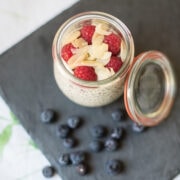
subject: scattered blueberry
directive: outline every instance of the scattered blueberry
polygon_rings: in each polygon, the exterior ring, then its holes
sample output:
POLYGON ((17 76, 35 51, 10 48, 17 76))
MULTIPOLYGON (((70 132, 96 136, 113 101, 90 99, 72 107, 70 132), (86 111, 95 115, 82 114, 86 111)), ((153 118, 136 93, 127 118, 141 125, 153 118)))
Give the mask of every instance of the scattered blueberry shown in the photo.
POLYGON ((78 173, 79 174, 83 176, 83 175, 87 174, 87 166, 84 164, 80 164, 76 166, 76 170, 78 173))
POLYGON ((85 153, 81 151, 76 151, 78 152, 72 152, 70 155, 70 159, 73 165, 78 165, 84 162, 85 158, 85 153))
POLYGON ((108 138, 105 142, 105 144, 104 145, 106 150, 109 151, 113 151, 117 150, 118 146, 118 144, 116 140, 111 138, 108 138))
POLYGON ((91 133, 93 137, 98 138, 104 137, 106 133, 106 130, 104 126, 100 125, 96 125, 91 128, 91 133))
POLYGON ((119 109, 115 109, 117 110, 114 110, 111 114, 112 119, 116 122, 119 122, 124 120, 124 114, 123 110, 119 109))
POLYGON ((79 126, 81 121, 79 117, 77 116, 71 116, 67 119, 67 123, 70 128, 75 129, 79 126))
POLYGON ((120 173, 122 171, 123 165, 121 161, 113 159, 114 160, 111 160, 107 161, 105 167, 106 165, 105 169, 106 167, 106 172, 111 175, 116 175, 120 173))
POLYGON ((117 127, 113 129, 111 135, 111 136, 113 139, 120 140, 122 137, 123 132, 123 128, 119 127, 117 127))
POLYGON ((54 168, 51 166, 45 166, 42 170, 42 175, 43 173, 44 177, 49 178, 53 176, 55 172, 54 168))
POLYGON ((44 110, 41 114, 41 118, 40 116, 42 122, 45 123, 49 123, 53 121, 55 116, 55 112, 54 111, 50 109, 48 109, 44 110))
POLYGON ((141 133, 142 132, 145 130, 145 127, 142 125, 135 123, 133 123, 132 126, 132 130, 135 132, 141 133))
POLYGON ((69 148, 71 148, 75 146, 75 139, 71 137, 67 138, 65 138, 63 142, 64 147, 69 148))
POLYGON ((69 165, 70 163, 70 155, 68 154, 64 154, 60 155, 60 156, 58 160, 61 166, 62 164, 64 166, 65 165, 69 165))
POLYGON ((58 137, 65 138, 69 135, 70 131, 70 129, 66 124, 62 124, 58 126, 57 125, 57 129, 56 134, 58 137))
POLYGON ((102 141, 98 140, 93 140, 89 145, 90 150, 93 152, 99 152, 103 149, 104 145, 102 141))

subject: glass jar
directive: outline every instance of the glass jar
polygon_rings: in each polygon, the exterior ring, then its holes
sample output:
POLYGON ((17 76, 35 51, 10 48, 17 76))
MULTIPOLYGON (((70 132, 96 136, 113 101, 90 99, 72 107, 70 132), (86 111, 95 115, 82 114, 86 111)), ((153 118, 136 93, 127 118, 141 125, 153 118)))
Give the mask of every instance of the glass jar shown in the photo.
POLYGON ((106 105, 114 101, 120 97, 123 93, 124 89, 124 83, 126 76, 134 57, 134 44, 132 36, 128 28, 120 20, 115 17, 105 13, 99 12, 84 12, 73 17, 68 20, 60 27, 55 36, 53 44, 52 51, 54 62, 54 74, 57 84, 65 96, 66 96, 72 101, 82 106, 95 107, 106 105), (63 44, 63 38, 69 33, 80 29, 84 25, 90 24, 94 21, 106 23, 109 25, 111 29, 121 36, 122 41, 121 54, 118 56, 123 56, 123 64, 119 71, 110 77, 106 79, 98 81, 85 81, 77 78, 68 70, 66 65, 61 57, 61 51, 63 44))

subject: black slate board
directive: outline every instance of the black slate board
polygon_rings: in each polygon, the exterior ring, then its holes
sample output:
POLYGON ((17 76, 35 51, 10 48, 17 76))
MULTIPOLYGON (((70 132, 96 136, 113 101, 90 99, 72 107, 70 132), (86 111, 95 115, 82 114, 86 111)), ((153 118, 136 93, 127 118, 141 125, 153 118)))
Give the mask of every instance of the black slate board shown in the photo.
POLYGON ((172 1, 166 0, 155 0, 147 1, 141 0, 137 1, 131 0, 82 0, 69 9, 58 16, 18 44, 0 56, 0 93, 12 110, 17 116, 27 131, 32 137, 49 160, 57 169, 63 180, 81 179, 86 180, 120 180, 171 180, 180 170, 180 120, 179 115, 180 99, 180 95, 178 90, 175 105, 169 118, 159 126, 150 129, 141 135, 135 134, 128 130, 127 135, 120 149, 114 153, 103 153, 90 156, 88 160, 91 167, 91 171, 88 176, 83 177, 77 176, 73 167, 67 168, 59 166, 57 159, 60 153, 67 152, 62 146, 62 141, 55 136, 55 129, 57 125, 66 121, 66 117, 70 114, 80 114, 84 120, 84 125, 76 132, 76 137, 80 139, 80 144, 79 149, 85 149, 90 139, 89 128, 94 124, 101 123, 113 127, 114 125, 110 119, 110 113, 113 108, 120 106, 120 102, 118 101, 108 106, 100 108, 89 108, 81 107, 71 102, 65 97, 61 93, 57 87, 53 75, 53 63, 51 53, 51 47, 53 38, 56 31, 62 22, 73 15, 83 11, 96 10, 107 12, 119 18, 128 26, 132 33, 135 41, 136 55, 143 51, 154 49, 159 50, 166 53, 171 60, 176 72, 178 82, 180 77, 179 49, 180 45, 180 13, 179 9, 180 5, 180 1, 176 0, 172 1), (121 175, 113 177, 108 176, 104 171, 104 164, 106 159, 117 158, 125 162, 125 167, 124 171, 121 175), (40 111, 45 108, 51 108, 56 110, 59 114, 58 121, 51 125, 45 125, 40 122, 40 111))

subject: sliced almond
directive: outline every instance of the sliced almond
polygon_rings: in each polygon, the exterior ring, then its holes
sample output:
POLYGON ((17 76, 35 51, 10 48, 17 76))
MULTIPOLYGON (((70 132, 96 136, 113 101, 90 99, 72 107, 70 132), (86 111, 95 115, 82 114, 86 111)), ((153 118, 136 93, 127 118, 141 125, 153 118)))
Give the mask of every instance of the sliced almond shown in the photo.
POLYGON ((86 53, 82 53, 84 54, 76 54, 71 57, 68 61, 68 65, 69 65, 71 69, 73 68, 75 64, 77 64, 87 58, 88 54, 86 53))
POLYGON ((106 24, 99 23, 96 27, 95 32, 102 35, 108 35, 112 33, 109 31, 109 26, 106 24))
POLYGON ((78 63, 77 62, 77 66, 88 66, 95 67, 100 66, 98 67, 103 67, 103 64, 99 62, 95 61, 91 61, 86 60, 82 61, 78 63))
POLYGON ((110 60, 112 53, 110 52, 105 52, 101 59, 97 59, 97 61, 102 63, 104 65, 108 64, 110 60))
POLYGON ((80 36, 81 32, 80 34, 80 31, 74 31, 70 33, 69 33, 65 36, 64 37, 62 41, 63 46, 64 45, 70 43, 71 43, 80 36))
POLYGON ((88 45, 87 40, 86 42, 83 38, 80 38, 76 39, 72 42, 73 46, 77 48, 81 48, 88 45))
POLYGON ((98 34, 99 33, 94 33, 93 37, 92 38, 92 44, 94 45, 98 45, 102 44, 104 39, 104 35, 98 34))
POLYGON ((99 45, 94 45, 90 46, 89 51, 90 56, 93 58, 97 59, 101 59, 103 57, 104 53, 108 51, 108 45, 104 43, 103 43, 99 45))
POLYGON ((96 66, 95 69, 96 75, 97 73, 98 80, 103 80, 108 78, 115 74, 116 73, 112 70, 114 69, 110 69, 103 66, 96 66))

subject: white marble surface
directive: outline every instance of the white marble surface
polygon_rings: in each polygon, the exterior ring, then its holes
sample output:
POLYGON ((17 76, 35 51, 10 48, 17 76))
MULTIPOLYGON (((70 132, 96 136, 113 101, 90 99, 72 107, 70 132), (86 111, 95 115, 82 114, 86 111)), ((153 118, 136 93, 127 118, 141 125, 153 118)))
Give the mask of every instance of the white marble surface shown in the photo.
POLYGON ((54 17, 62 11, 69 7, 74 3, 78 1, 79 0, 0 0, 0 43, 1 41, 0 50, 0 54, 5 51, 10 47, 21 40, 42 25, 52 18, 54 17))
MULTIPOLYGON (((37 147, 35 147, 32 141, 20 124, 15 122, 12 114, 10 110, 1 97, 0 98, 0 180, 43 180, 45 179, 42 175, 41 171, 43 166, 44 166, 50 163, 47 160, 37 147)), ((1 44, 0 47, 0 54, 1 54, 41 26, 61 12, 79 0, 1 0, 0 5, 0 40, 1 44)), ((51 180, 60 180, 61 178, 56 174, 51 180)), ((174 180, 180 180, 180 175, 176 177, 175 176, 174 180)))

